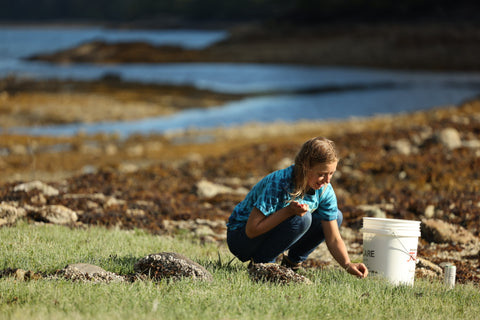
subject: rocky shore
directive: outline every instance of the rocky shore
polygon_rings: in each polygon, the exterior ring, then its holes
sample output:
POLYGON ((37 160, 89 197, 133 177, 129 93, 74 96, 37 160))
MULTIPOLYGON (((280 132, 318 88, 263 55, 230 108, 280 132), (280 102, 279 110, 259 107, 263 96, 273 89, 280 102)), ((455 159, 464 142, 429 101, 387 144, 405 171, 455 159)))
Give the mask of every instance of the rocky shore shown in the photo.
POLYGON ((27 58, 31 60, 37 60, 65 64, 77 62, 116 63, 221 62, 263 63, 348 66, 398 69, 433 70, 461 70, 465 71, 480 70, 480 25, 471 22, 460 23, 430 22, 378 24, 336 24, 302 27, 295 27, 291 25, 245 24, 231 28, 229 38, 204 49, 196 50, 187 50, 173 46, 154 46, 143 42, 125 43, 109 43, 102 41, 95 41, 81 44, 76 47, 53 53, 40 53, 27 58))
MULTIPOLYGON (((69 137, 41 137, 14 135, 3 132, 0 136, 0 227, 14 226, 19 219, 40 223, 53 223, 76 227, 95 225, 128 229, 141 228, 157 234, 174 234, 180 230, 190 232, 204 241, 212 241, 225 246, 225 222, 233 208, 263 175, 291 164, 298 148, 307 138, 322 135, 336 141, 342 159, 333 182, 345 221, 342 232, 353 259, 362 258, 362 217, 367 216, 422 220, 422 235, 419 243, 417 277, 442 278, 442 264, 453 263, 457 266, 457 282, 480 284, 480 100, 471 100, 459 105, 400 115, 353 119, 337 122, 315 122, 259 124, 199 131, 191 130, 182 133, 165 135, 133 136, 123 139, 114 134, 80 135, 69 137), (199 136, 206 137, 204 144, 193 143, 199 136)), ((17 79, 3 79, 0 88, 1 128, 25 125, 120 119, 166 114, 191 105, 209 107, 240 97, 229 95, 220 95, 188 88, 128 85, 117 79, 105 79, 96 83, 24 82, 17 79), (68 114, 57 108, 61 105, 70 107, 68 114), (145 108, 136 108, 144 102, 145 108)), ((335 266, 323 245, 304 264, 305 268, 335 266)), ((455 50, 462 58, 477 51, 463 49, 473 45, 469 39, 450 46, 447 55, 453 59, 455 50)), ((282 51, 258 35, 258 48, 252 51, 260 55, 265 45, 280 58, 282 51)), ((353 33, 350 42, 339 36, 336 40, 345 51, 361 33, 353 33)), ((308 46, 304 39, 302 47, 296 45, 296 38, 292 36, 288 52, 301 51, 308 46)), ((478 69, 478 60, 460 60, 470 64, 470 70, 478 69)), ((377 60, 377 67, 392 64, 377 60)), ((449 69, 462 69, 457 63, 449 69)), ((459 40, 468 35, 458 32, 459 40)), ((241 38, 239 31, 234 42, 241 38)), ((330 33, 322 33, 326 40, 330 33)), ((241 52, 233 46, 232 52, 241 52)))
MULTIPOLYGON (((298 147, 306 138, 316 135, 327 135, 337 143, 342 160, 333 182, 345 220, 344 235, 352 256, 361 260, 362 216, 370 216, 422 220, 422 232, 418 255, 427 267, 419 268, 422 276, 441 277, 442 263, 451 262, 456 264, 458 281, 480 283, 479 261, 480 203, 479 195, 480 139, 480 101, 471 101, 459 107, 445 108, 394 117, 390 116, 333 123, 274 124, 267 126, 250 126, 183 134, 182 141, 188 141, 188 135, 208 134, 217 137, 214 143, 197 145, 175 143, 179 137, 135 137, 123 142, 114 137, 99 136, 73 142, 61 141, 65 146, 72 142, 72 147, 60 152, 46 151, 42 138, 27 137, 26 141, 2 139, 4 154, 2 158, 3 182, 0 188, 0 220, 3 225, 12 225, 20 218, 43 223, 57 223, 80 227, 95 225, 125 228, 142 228, 158 234, 174 234, 180 230, 186 230, 206 241, 215 241, 224 246, 226 220, 233 208, 260 177, 273 170, 289 165, 298 147), (30 151, 22 154, 21 149, 30 151)), ((308 267, 334 264, 325 248, 321 248, 304 264, 308 267)))

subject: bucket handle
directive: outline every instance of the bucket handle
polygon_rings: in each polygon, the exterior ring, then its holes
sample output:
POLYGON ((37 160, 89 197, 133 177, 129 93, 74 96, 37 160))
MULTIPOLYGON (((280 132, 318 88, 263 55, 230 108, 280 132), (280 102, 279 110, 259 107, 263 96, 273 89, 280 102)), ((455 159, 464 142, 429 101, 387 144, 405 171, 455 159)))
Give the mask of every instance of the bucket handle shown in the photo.
POLYGON ((394 231, 390 229, 391 232, 394 237, 397 238, 405 251, 405 252, 410 258, 411 259, 416 263, 417 262, 416 257, 414 257, 404 245, 400 239, 396 234, 395 231, 394 231))

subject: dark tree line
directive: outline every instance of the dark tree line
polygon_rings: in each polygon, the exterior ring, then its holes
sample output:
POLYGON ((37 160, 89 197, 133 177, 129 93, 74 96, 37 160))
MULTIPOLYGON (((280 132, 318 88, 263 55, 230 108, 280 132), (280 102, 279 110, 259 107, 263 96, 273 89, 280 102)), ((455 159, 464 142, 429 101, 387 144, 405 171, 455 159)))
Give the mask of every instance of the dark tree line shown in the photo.
POLYGON ((366 20, 373 21, 394 19, 407 19, 416 20, 426 18, 457 19, 480 20, 480 6, 477 0, 403 0, 399 1, 377 0, 0 0, 0 20, 6 21, 51 20, 69 20, 132 21, 146 19, 155 20, 164 17, 179 17, 189 21, 202 20, 285 20, 305 23, 347 19, 357 21, 366 20))

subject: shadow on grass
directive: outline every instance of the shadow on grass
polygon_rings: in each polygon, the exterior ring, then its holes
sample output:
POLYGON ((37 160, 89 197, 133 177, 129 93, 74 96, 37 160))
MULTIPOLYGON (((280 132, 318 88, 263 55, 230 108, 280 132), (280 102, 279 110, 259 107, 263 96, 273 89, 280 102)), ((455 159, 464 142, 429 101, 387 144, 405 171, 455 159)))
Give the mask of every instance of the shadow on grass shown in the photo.
POLYGON ((131 255, 120 256, 115 254, 112 254, 107 257, 100 258, 95 262, 101 265, 106 267, 104 268, 112 272, 123 275, 126 275, 134 273, 134 266, 142 257, 131 255))
POLYGON ((247 269, 246 267, 238 258, 234 257, 222 258, 219 254, 217 259, 202 260, 196 261, 201 265, 207 269, 214 272, 219 271, 232 272, 236 272, 247 269))

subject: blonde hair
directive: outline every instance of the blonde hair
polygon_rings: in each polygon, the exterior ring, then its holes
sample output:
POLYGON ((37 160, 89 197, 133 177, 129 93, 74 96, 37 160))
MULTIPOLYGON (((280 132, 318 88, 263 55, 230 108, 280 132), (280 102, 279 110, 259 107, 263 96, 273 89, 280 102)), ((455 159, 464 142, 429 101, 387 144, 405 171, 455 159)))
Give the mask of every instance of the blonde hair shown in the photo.
POLYGON ((339 160, 334 142, 323 137, 315 137, 305 142, 297 154, 295 160, 294 171, 293 176, 294 188, 290 194, 293 199, 303 198, 308 189, 307 183, 307 172, 314 166, 320 163, 323 164, 327 164, 335 162, 339 160))

